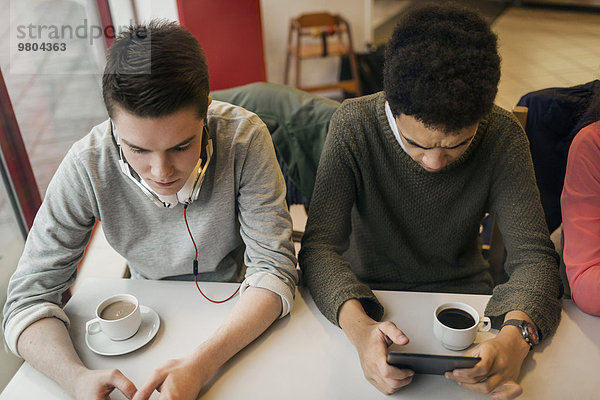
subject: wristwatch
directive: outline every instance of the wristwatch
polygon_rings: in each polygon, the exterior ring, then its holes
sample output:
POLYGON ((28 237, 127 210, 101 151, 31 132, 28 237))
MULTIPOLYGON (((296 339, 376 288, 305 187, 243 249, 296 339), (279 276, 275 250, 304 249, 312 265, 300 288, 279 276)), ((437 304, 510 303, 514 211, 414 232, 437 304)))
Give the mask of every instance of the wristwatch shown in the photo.
POLYGON ((505 326, 510 325, 514 326, 520 329, 522 334, 523 338, 530 347, 530 352, 533 348, 533 347, 539 343, 539 337, 538 330, 530 323, 523 320, 512 319, 505 321, 501 326, 500 330, 505 326))

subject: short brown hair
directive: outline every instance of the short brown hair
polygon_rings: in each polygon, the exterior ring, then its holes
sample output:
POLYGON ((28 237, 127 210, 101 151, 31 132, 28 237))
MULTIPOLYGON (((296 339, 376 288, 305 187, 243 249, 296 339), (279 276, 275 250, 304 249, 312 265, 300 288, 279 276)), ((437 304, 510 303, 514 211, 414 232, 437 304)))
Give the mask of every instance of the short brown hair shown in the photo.
POLYGON ((190 32, 173 22, 154 20, 148 24, 131 26, 119 34, 109 51, 103 78, 103 97, 109 116, 113 117, 115 105, 135 115, 142 117, 161 117, 187 107, 197 107, 199 118, 205 119, 208 105, 209 81, 208 69, 205 56, 198 42, 190 32))

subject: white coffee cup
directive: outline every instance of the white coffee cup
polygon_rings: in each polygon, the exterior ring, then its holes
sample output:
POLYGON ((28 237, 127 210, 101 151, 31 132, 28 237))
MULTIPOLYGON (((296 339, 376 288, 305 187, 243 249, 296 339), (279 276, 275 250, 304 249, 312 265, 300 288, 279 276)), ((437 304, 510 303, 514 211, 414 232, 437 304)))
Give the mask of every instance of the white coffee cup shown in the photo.
POLYGON ((478 331, 489 331, 491 327, 491 320, 487 317, 481 318, 476 310, 471 306, 467 304, 459 302, 450 302, 440 305, 435 309, 433 317, 433 329, 435 337, 439 340, 445 348, 452 350, 463 350, 470 346, 474 341, 478 331))
POLYGON ((136 297, 129 294, 119 294, 110 297, 102 301, 97 307, 95 313, 95 318, 86 323, 86 332, 90 335, 94 335, 102 332, 111 339, 117 341, 128 339, 134 335, 138 330, 141 324, 141 316, 139 303, 136 297))

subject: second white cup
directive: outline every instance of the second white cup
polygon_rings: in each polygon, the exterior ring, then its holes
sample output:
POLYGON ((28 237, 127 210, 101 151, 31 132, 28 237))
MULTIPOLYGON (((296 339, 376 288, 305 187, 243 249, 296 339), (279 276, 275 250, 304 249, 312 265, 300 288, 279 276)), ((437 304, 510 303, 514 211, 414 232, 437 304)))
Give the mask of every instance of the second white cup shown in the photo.
POLYGON ((108 336, 112 340, 119 341, 127 339, 133 336, 138 330, 141 324, 141 316, 139 303, 136 297, 129 294, 119 294, 110 297, 101 302, 96 309, 95 318, 86 323, 86 332, 90 335, 94 335, 102 332, 108 336))
POLYGON ((450 302, 440 305, 435 309, 433 317, 433 329, 435 337, 439 340, 445 348, 452 350, 463 350, 470 346, 474 341, 478 331, 489 331, 491 327, 491 320, 487 317, 481 318, 476 310, 471 306, 467 304, 459 302, 450 302))

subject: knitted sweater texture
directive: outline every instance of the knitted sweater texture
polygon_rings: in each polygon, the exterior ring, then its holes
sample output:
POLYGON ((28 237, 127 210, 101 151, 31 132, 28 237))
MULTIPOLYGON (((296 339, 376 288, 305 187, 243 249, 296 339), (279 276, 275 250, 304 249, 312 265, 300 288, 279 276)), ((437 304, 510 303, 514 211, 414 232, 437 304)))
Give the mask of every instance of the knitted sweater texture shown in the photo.
POLYGON ((342 304, 349 299, 358 299, 371 317, 380 321, 384 311, 371 289, 493 294, 485 311, 497 328, 507 312, 518 309, 527 313, 545 336, 553 332, 559 322, 561 290, 557 258, 545 224, 525 133, 511 113, 496 107, 483 119, 471 144, 459 158, 437 173, 427 172, 402 149, 392 133, 385 115, 385 94, 381 93, 346 101, 333 116, 319 167, 300 258, 304 278, 318 307, 330 321, 337 324, 337 314, 342 304), (482 256, 479 225, 486 212, 495 212, 507 249, 505 268, 509 276, 508 282, 494 287, 488 264, 482 256))

